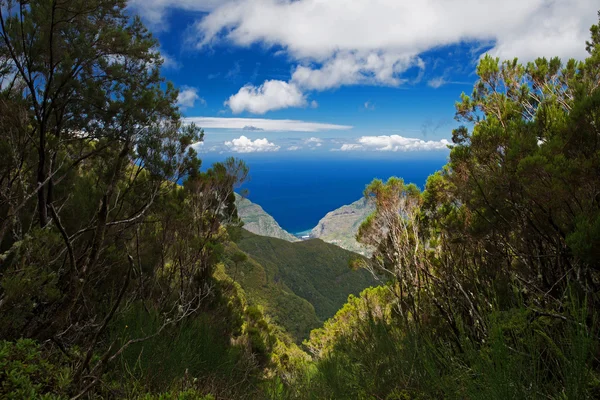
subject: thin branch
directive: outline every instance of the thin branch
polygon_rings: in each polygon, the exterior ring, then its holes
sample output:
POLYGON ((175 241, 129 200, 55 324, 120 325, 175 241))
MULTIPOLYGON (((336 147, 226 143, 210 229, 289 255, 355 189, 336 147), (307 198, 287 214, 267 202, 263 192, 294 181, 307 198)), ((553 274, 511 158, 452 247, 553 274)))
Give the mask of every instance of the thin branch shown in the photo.
POLYGON ((52 217, 56 225, 59 230, 67 248, 67 249, 72 270, 72 273, 76 275, 78 272, 75 259, 74 252, 71 241, 63 225, 62 224, 53 204, 50 204, 48 208, 49 208, 52 217))
POLYGON ((117 299, 112 308, 105 318, 102 325, 100 327, 96 332, 91 344, 88 349, 86 356, 83 362, 77 371, 74 376, 74 381, 78 381, 81 376, 82 372, 86 369, 92 357, 94 349, 96 345, 100 335, 104 330, 114 315, 120 304, 128 286, 130 279, 134 263, 133 262, 133 258, 128 253, 128 259, 130 266, 124 283, 121 289, 117 299))

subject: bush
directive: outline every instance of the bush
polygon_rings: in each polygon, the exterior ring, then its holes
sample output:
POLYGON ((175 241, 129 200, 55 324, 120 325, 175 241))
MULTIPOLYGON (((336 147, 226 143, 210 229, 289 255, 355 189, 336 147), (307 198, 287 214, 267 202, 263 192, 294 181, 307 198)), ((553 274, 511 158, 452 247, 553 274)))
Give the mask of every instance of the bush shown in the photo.
POLYGON ((47 355, 34 340, 22 339, 16 342, 0 341, 0 399, 46 399, 51 400, 66 399, 71 380, 72 372, 65 362, 64 358, 59 355, 47 355))
POLYGON ((193 389, 189 389, 184 391, 178 392, 169 392, 156 395, 151 395, 149 394, 139 397, 138 400, 214 400, 214 397, 211 395, 203 395, 197 391, 193 389))

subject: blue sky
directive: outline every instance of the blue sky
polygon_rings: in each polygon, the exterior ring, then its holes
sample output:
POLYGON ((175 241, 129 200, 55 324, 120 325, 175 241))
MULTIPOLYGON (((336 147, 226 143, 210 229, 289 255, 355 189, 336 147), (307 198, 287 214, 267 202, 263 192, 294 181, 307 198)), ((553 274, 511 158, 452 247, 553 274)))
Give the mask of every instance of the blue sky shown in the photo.
POLYGON ((261 153, 265 155, 310 154, 332 157, 353 153, 408 155, 445 151, 452 129, 458 125, 454 120, 454 103, 463 91, 469 93, 476 79, 474 72, 478 58, 487 52, 502 58, 518 57, 525 61, 541 56, 585 58, 584 45, 590 25, 595 22, 598 5, 588 0, 507 0, 503 1, 445 0, 414 1, 386 0, 131 0, 131 12, 139 13, 160 42, 165 59, 163 74, 181 89, 180 103, 184 116, 206 130, 205 143, 197 146, 198 151, 218 154, 261 153))

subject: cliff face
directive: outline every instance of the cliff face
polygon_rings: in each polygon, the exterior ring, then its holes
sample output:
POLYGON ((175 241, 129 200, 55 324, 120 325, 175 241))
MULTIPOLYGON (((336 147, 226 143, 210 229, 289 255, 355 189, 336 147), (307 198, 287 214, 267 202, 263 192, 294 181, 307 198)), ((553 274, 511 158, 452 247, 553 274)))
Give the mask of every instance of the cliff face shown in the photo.
POLYGON ((236 204, 239 216, 244 223, 244 229, 259 235, 277 238, 292 242, 300 241, 299 239, 293 235, 282 229, 275 219, 263 210, 262 207, 236 194, 236 204))
MULTIPOLYGON (((366 256, 371 256, 372 250, 356 241, 355 236, 361 224, 374 210, 374 206, 365 199, 361 199, 351 204, 343 206, 326 214, 319 222, 317 226, 310 231, 311 238, 318 238, 328 243, 334 244, 344 249, 366 256)), ((244 224, 244 229, 254 234, 281 239, 291 242, 296 242, 300 239, 281 228, 275 219, 263 210, 261 206, 250 201, 236 194, 236 202, 238 213, 244 224)))
POLYGON ((319 238, 324 241, 363 255, 368 256, 372 253, 371 249, 359 243, 355 240, 355 236, 361 224, 374 210, 374 205, 370 203, 365 199, 361 199, 351 204, 343 206, 329 213, 319 221, 318 225, 311 231, 311 237, 319 238))

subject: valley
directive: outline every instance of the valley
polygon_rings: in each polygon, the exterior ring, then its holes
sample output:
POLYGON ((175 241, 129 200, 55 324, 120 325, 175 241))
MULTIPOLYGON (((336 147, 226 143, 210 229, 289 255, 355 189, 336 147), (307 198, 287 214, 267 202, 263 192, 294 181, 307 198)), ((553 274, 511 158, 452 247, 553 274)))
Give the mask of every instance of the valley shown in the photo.
POLYGON ((416 2, 350 0, 0 0, 0 399, 23 400, 411 400, 600 399, 600 14, 594 1, 416 2))
POLYGON ((260 305, 273 320, 287 331, 299 342, 307 338, 311 330, 321 325, 326 319, 331 318, 346 301, 349 295, 357 295, 366 288, 378 284, 367 270, 351 270, 350 261, 360 256, 319 239, 291 242, 276 238, 261 236, 242 230, 241 237, 236 243, 232 243, 228 249, 228 256, 225 262, 227 274, 240 284, 248 296, 250 303, 260 305), (245 252, 248 259, 235 263, 233 255, 237 251, 245 252))
POLYGON ((244 229, 258 235, 278 238, 292 242, 304 239, 320 239, 327 243, 333 244, 349 251, 369 257, 373 250, 362 244, 358 243, 355 237, 362 222, 375 210, 374 205, 370 203, 364 198, 329 212, 321 218, 317 226, 301 235, 294 235, 281 228, 275 219, 260 206, 236 194, 236 205, 238 209, 238 213, 244 224, 244 229))

